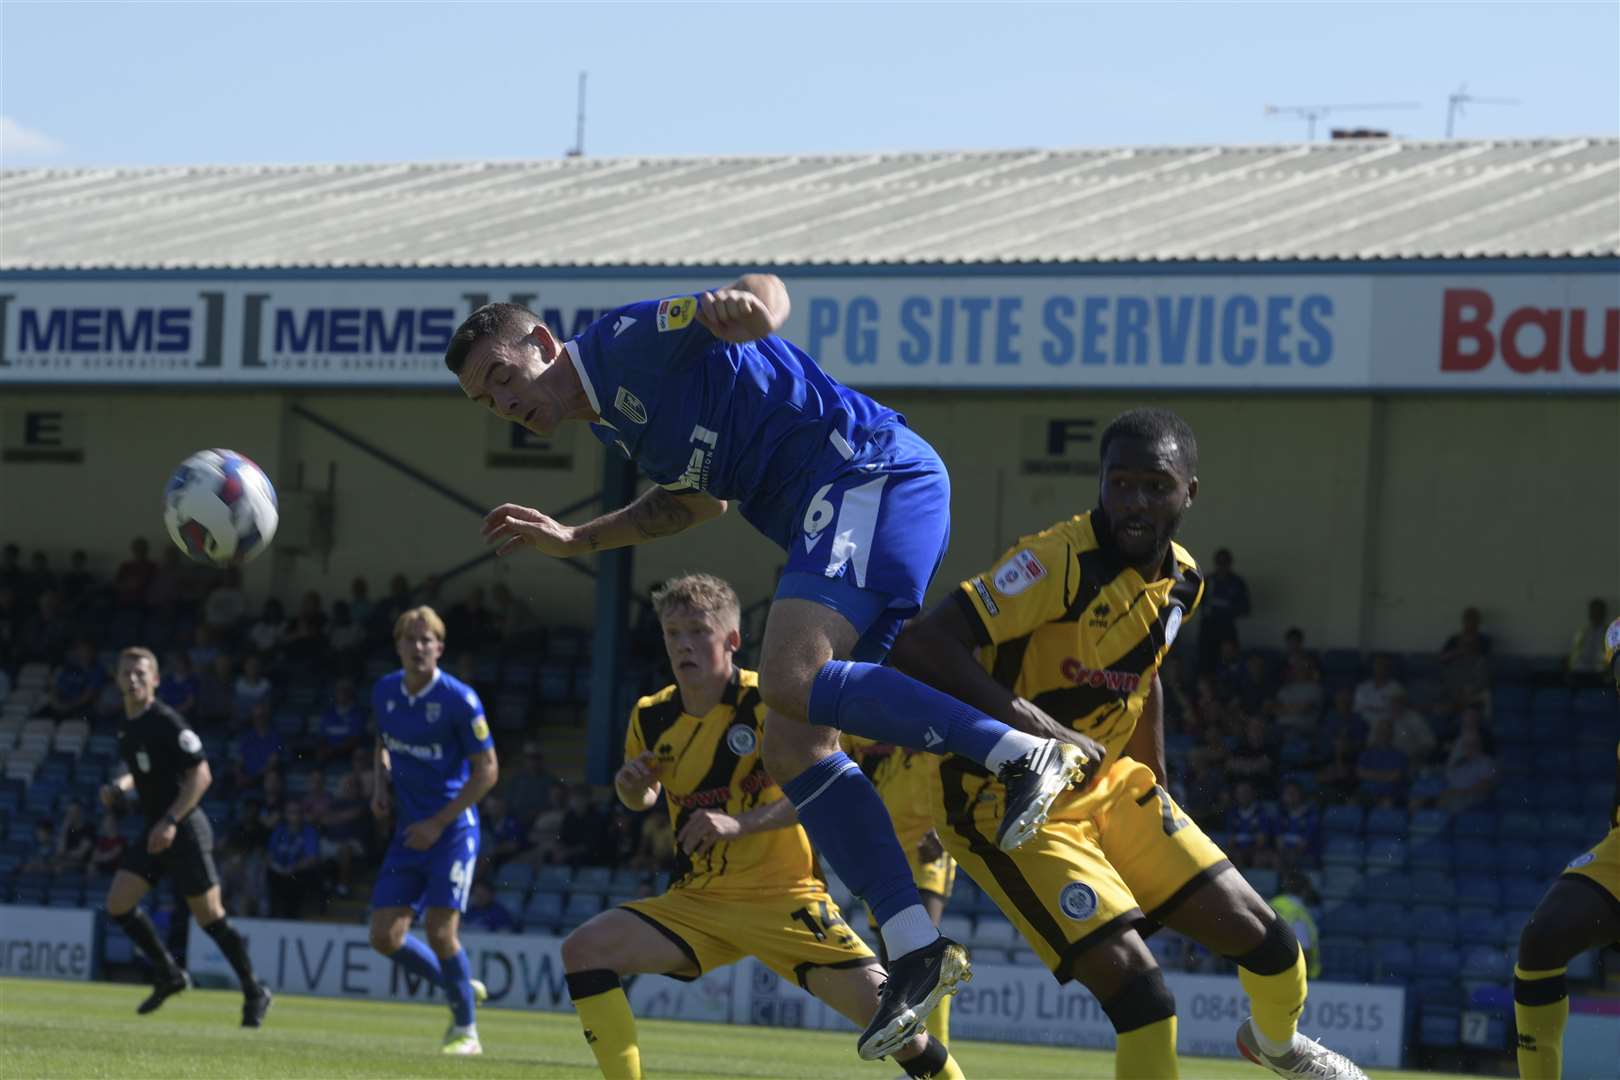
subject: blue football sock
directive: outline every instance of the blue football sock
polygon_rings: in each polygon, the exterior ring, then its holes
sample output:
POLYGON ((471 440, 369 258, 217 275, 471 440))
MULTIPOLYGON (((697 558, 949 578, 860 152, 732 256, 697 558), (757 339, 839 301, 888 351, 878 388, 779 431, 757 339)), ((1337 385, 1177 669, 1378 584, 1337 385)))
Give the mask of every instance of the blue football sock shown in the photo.
POLYGON ((440 988, 444 988, 444 975, 439 961, 426 944, 407 933, 400 949, 390 956, 393 961, 412 974, 440 988))
POLYGON ((939 754, 954 753, 986 766, 994 748, 1013 729, 954 698, 890 668, 870 663, 834 660, 821 667, 812 686, 809 705, 809 721, 878 741, 939 754))
POLYGON ((857 896, 866 902, 880 924, 911 905, 921 904, 907 860, 893 831, 888 812, 870 780, 848 756, 840 752, 823 759, 782 786, 818 853, 857 896))
POLYGON ((465 950, 458 950, 453 956, 440 960, 444 974, 444 985, 456 1025, 464 1027, 475 1023, 475 999, 471 984, 471 967, 465 950))

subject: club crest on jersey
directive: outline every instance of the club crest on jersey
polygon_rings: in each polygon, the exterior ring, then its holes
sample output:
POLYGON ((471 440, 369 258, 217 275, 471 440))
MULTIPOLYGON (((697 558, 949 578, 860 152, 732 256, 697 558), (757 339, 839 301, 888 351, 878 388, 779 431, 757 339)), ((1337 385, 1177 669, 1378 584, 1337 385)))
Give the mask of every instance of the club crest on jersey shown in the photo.
POLYGON ((442 707, 440 703, 436 702, 429 702, 425 708, 425 718, 428 723, 434 723, 438 721, 442 712, 442 707))
POLYGON ((1071 882, 1062 889, 1059 896, 1059 908, 1066 916, 1075 921, 1084 921, 1092 917, 1097 910, 1098 900, 1095 891, 1083 882, 1071 882))
POLYGON ((625 387, 621 386, 617 390, 614 403, 616 410, 634 423, 643 425, 647 423, 648 417, 643 403, 625 387))
POLYGON ((695 297, 680 297, 660 301, 657 310, 656 322, 659 333, 683 329, 690 324, 696 312, 697 302, 695 297))
POLYGON ((1173 644, 1181 627, 1183 619, 1183 610, 1178 604, 1171 607, 1166 620, 1165 634, 1166 646, 1173 644))
POLYGON ((726 735, 726 744, 733 753, 740 757, 753 753, 757 745, 757 734, 752 726, 744 723, 736 723, 729 728, 726 735))
POLYGON ((1027 547, 1017 552, 994 571, 992 582, 996 591, 1005 596, 1017 596, 1048 573, 1044 566, 1027 547))
POLYGON ((1573 869, 1583 867, 1591 863, 1595 860, 1595 853, 1589 851, 1573 859, 1567 864, 1566 869, 1573 869))

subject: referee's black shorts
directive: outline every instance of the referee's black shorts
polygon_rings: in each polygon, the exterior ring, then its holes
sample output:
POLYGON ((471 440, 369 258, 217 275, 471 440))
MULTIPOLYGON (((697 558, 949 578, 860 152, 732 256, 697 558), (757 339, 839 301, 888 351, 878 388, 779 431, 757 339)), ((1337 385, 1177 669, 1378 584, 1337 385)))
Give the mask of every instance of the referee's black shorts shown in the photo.
POLYGON ((210 822, 200 810, 195 809, 178 824, 174 840, 168 848, 157 854, 148 853, 144 835, 126 848, 119 867, 142 878, 155 888, 165 874, 171 877, 178 893, 187 898, 202 895, 221 881, 213 856, 214 838, 210 822))

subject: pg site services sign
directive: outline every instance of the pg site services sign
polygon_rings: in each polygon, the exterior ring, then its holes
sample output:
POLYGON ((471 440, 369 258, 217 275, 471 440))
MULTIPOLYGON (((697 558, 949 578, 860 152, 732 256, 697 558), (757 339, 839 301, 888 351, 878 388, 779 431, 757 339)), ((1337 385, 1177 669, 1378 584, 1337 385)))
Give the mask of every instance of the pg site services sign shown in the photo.
MULTIPOLYGON (((1152 276, 992 274, 833 273, 786 272, 794 310, 782 333, 849 385, 866 388, 1285 391, 1298 392, 1539 390, 1620 392, 1620 273, 1475 274, 1185 272, 1152 276)), ((358 270, 234 275, 137 273, 76 276, 0 273, 0 382, 215 385, 450 387, 441 359, 457 324, 475 307, 492 300, 524 303, 566 338, 626 302, 718 287, 729 275, 568 276, 556 272, 456 277, 425 271, 382 276, 358 270)))
MULTIPOLYGON (((444 1001, 443 992, 419 981, 370 948, 366 927, 242 918, 234 923, 247 939, 256 972, 277 992, 387 1000, 444 1001)), ((1112 1026, 1094 998, 1078 984, 1060 986, 1043 967, 976 964, 973 979, 957 996, 952 1015, 953 1032, 964 1038, 1109 1049, 1115 1044, 1112 1026)), ((748 959, 687 983, 653 975, 631 979, 626 992, 636 1016, 776 1027, 854 1031, 852 1023, 754 959, 748 959)), ((1300 1029, 1365 1066, 1396 1067, 1401 1064, 1404 994, 1403 988, 1313 982, 1300 1029)), ((490 988, 490 1007, 571 1012, 560 956, 561 939, 542 935, 464 934, 461 938, 474 974, 490 988)), ((1237 978, 1171 974, 1166 979, 1178 1002, 1178 1051, 1184 1055, 1235 1057, 1235 1030, 1251 1009, 1237 978)), ((231 968, 208 936, 194 933, 189 940, 188 966, 194 975, 231 983, 231 968)))

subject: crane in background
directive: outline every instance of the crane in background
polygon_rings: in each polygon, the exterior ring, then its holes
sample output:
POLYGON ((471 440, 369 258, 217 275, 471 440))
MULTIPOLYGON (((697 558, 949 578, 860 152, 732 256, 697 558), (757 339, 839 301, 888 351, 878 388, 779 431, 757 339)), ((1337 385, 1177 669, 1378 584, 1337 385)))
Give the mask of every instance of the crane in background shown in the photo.
POLYGON ((1446 139, 1453 138, 1456 117, 1462 115, 1465 105, 1478 104, 1503 105, 1520 105, 1520 99, 1475 96, 1468 93, 1466 82, 1448 97, 1448 104, 1446 128, 1446 139))
POLYGON ((1421 106, 1415 102, 1382 102, 1378 103, 1313 105, 1265 105, 1265 115, 1305 120, 1307 124, 1307 141, 1314 141, 1317 121, 1322 117, 1332 112, 1368 111, 1402 109, 1415 109, 1421 106))

